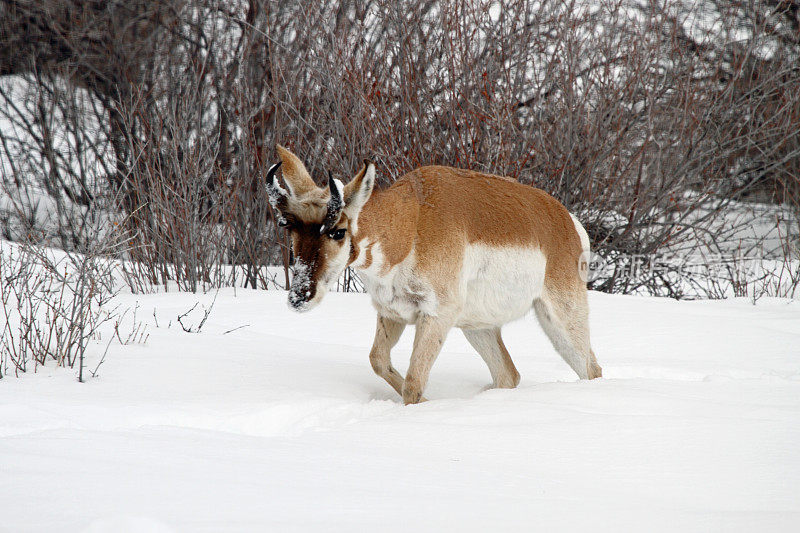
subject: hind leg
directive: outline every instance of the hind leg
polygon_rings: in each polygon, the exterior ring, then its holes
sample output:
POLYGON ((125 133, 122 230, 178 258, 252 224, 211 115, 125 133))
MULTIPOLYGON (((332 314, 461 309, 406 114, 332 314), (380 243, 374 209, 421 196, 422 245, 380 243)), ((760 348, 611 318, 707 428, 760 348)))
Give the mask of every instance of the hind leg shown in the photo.
POLYGON ((550 339, 556 350, 581 379, 594 379, 602 376, 602 369, 598 364, 590 345, 588 317, 588 305, 586 291, 582 286, 572 291, 565 291, 555 292, 546 290, 542 297, 534 302, 534 308, 538 319, 543 329, 550 339))
POLYGON ((489 368, 493 381, 493 386, 497 388, 513 388, 517 386, 520 380, 520 376, 502 340, 499 327, 490 329, 466 329, 462 330, 467 340, 481 356, 489 368))

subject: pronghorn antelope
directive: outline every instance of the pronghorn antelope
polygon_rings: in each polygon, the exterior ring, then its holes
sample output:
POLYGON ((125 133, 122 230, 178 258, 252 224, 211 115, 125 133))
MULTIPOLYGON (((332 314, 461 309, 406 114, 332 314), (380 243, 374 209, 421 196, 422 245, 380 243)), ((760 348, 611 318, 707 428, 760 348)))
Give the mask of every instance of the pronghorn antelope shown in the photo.
POLYGON ((584 252, 589 251, 589 239, 583 227, 557 200, 540 190, 517 183, 509 178, 439 166, 422 167, 407 174, 385 190, 373 190, 376 169, 368 160, 347 186, 332 178, 327 189, 317 187, 302 162, 288 149, 277 147, 281 161, 270 168, 266 177, 267 191, 278 222, 290 232, 295 260, 295 272, 287 299, 291 308, 304 312, 316 306, 348 265, 358 271, 378 313, 375 340, 369 356, 372 368, 400 394, 406 404, 420 402, 432 366, 450 329, 457 326, 486 362, 496 388, 514 388, 521 378, 502 340, 500 327, 534 309, 540 323, 561 356, 583 380, 602 376, 590 344, 586 285, 578 270, 584 252), (390 352, 408 323, 416 326, 412 355, 405 379, 391 364, 390 352), (285 190, 275 176, 281 164, 285 190))

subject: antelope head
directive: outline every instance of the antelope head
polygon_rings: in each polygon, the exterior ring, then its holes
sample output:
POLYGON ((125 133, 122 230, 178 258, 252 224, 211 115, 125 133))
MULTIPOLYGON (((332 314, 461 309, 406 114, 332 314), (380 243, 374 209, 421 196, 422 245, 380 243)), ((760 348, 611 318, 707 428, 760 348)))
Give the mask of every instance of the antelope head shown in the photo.
POLYGON ((346 185, 329 175, 327 188, 318 188, 300 159, 287 149, 277 146, 280 162, 271 166, 266 175, 266 188, 278 225, 284 227, 290 234, 294 256, 294 274, 289 292, 288 303, 291 308, 299 312, 307 311, 317 306, 328 290, 329 286, 337 280, 350 261, 352 236, 356 230, 359 213, 371 195, 375 177, 375 166, 366 160, 357 175, 346 185), (281 167, 286 188, 282 187, 276 176, 277 170, 281 167))

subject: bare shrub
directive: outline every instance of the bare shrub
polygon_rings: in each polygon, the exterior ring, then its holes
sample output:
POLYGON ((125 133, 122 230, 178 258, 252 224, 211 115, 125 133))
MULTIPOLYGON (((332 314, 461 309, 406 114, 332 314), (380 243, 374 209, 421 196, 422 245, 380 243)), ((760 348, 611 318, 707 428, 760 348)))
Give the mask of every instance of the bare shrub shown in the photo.
MULTIPOLYGON (((42 26, 55 41, 69 43, 74 53, 58 55, 58 47, 29 48, 16 37, 33 29, 12 24, 21 14, 0 10, 0 38, 19 43, 19 53, 0 46, 0 74, 12 75, 1 94, 0 119, 15 125, 0 132, 0 152, 6 189, 25 202, 25 208, 5 215, 7 234, 33 233, 39 223, 35 201, 57 199, 59 245, 68 248, 82 239, 80 225, 68 223, 78 214, 97 218, 103 209, 126 216, 125 233, 132 243, 126 279, 134 291, 175 284, 180 290, 200 290, 227 285, 267 288, 276 282, 267 265, 283 264, 283 283, 288 282, 291 253, 270 212, 260 179, 278 141, 301 153, 316 181, 323 185, 330 170, 338 178, 350 177, 364 156, 375 158, 383 186, 422 164, 444 164, 507 175, 552 193, 584 222, 596 249, 610 266, 610 274, 592 281, 595 290, 683 297, 719 295, 703 279, 686 283, 684 270, 669 263, 657 274, 633 275, 631 265, 641 257, 679 256, 690 262, 715 254, 741 253, 789 262, 792 256, 762 250, 796 249, 800 227, 800 30, 794 3, 703 0, 530 2, 453 0, 279 2, 187 0, 155 4, 136 2, 101 13, 89 9, 80 12, 118 30, 113 37, 104 30, 87 42, 83 25, 63 18, 80 3, 70 2, 48 15, 64 21, 42 26), (790 214, 774 228, 783 238, 780 247, 763 234, 743 236, 755 219, 727 215, 756 202, 784 205, 790 214), (21 100, 10 93, 23 87, 28 108, 13 107, 21 100)), ((41 7, 21 2, 26 18, 43 18, 41 7)), ((341 287, 358 290, 357 277, 347 277, 341 287)))
POLYGON ((0 250, 0 269, 3 273, 0 282, 0 305, 2 309, 2 347, 0 351, 0 377, 9 374, 9 367, 16 376, 21 372, 34 371, 50 362, 58 366, 72 368, 78 364, 78 381, 83 381, 84 356, 89 342, 98 338, 98 330, 105 323, 114 319, 117 310, 109 305, 115 294, 108 262, 95 256, 66 255, 60 259, 54 259, 47 250, 25 244, 18 246, 3 246, 0 250))

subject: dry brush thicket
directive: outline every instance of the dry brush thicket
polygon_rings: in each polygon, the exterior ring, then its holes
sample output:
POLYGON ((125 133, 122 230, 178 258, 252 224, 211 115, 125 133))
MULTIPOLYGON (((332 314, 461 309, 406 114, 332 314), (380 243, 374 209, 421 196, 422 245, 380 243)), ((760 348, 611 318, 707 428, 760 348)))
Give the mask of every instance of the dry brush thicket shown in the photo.
POLYGON ((422 164, 444 164, 507 175, 552 193, 583 221, 606 268, 592 287, 609 292, 644 292, 678 297, 725 294, 707 270, 689 273, 672 259, 687 256, 722 264, 738 294, 749 293, 735 261, 756 257, 775 260, 782 295, 797 287, 797 245, 800 179, 800 3, 796 1, 681 0, 517 1, 380 0, 303 2, 182 0, 113 2, 66 0, 0 0, 0 158, 3 193, 0 226, 6 239, 44 242, 79 251, 98 227, 118 234, 125 243, 129 283, 135 291, 170 281, 186 291, 229 284, 264 288, 278 281, 264 266, 282 263, 286 280, 291 259, 285 236, 276 229, 261 180, 279 142, 301 153, 315 179, 350 178, 365 156, 376 160, 383 186, 422 164), (633 268, 642 257, 658 258, 656 268, 633 268))
POLYGON ((121 317, 116 307, 110 305, 116 293, 111 272, 114 268, 109 261, 93 255, 65 255, 58 260, 47 250, 29 246, 8 246, 0 249, 0 325, 2 341, 0 345, 0 379, 9 374, 18 375, 22 372, 35 371, 41 366, 52 365, 72 368, 77 365, 79 382, 84 380, 84 357, 90 342, 100 340, 99 328, 107 322, 118 322, 121 317))

